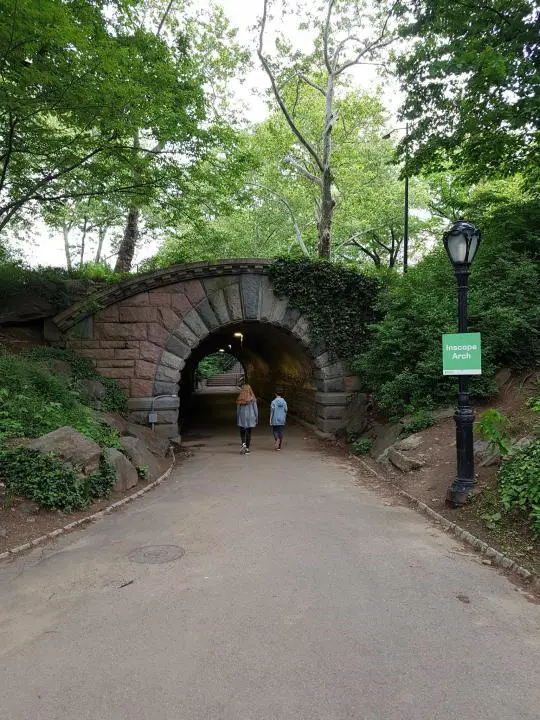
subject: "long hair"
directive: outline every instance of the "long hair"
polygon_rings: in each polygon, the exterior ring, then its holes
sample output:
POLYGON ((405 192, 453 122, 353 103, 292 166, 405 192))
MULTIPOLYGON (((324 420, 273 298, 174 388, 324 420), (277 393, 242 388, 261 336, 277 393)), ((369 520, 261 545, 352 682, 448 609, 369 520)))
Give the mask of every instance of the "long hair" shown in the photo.
POLYGON ((257 400, 250 385, 246 383, 242 387, 237 399, 237 404, 243 405, 247 404, 252 401, 257 400))

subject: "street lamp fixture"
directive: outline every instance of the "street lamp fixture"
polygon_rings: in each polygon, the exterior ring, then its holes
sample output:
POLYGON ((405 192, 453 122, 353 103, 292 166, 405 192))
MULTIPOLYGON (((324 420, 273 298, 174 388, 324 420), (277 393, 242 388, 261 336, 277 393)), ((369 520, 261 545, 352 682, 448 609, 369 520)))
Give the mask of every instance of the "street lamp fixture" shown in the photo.
MULTIPOLYGON (((473 437, 474 411, 471 405, 468 390, 468 377, 459 375, 458 405, 454 417, 456 426, 457 475, 448 492, 447 502, 455 508, 467 504, 469 493, 473 490, 475 483, 473 437)), ((472 224, 463 220, 458 220, 443 236, 444 245, 455 272, 458 292, 458 333, 467 333, 467 302, 469 269, 480 243, 480 231, 472 224)))

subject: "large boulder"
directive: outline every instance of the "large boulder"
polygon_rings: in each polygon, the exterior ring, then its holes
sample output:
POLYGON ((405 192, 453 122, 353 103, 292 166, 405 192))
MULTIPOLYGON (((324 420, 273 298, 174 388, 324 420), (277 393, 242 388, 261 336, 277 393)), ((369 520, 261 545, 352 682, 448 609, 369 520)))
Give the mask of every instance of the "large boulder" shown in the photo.
POLYGON ((384 462, 387 457, 387 449, 397 441, 403 430, 403 425, 401 422, 397 422, 379 426, 378 427, 375 433, 375 438, 371 447, 370 452, 371 456, 380 462, 384 462))
POLYGON ((27 444, 28 448, 44 453, 53 453, 65 461, 81 469, 84 474, 90 474, 98 469, 101 450, 98 444, 69 427, 65 426, 31 441, 27 444))
POLYGON ((475 459, 479 467, 488 467, 498 465, 501 459, 499 449, 486 440, 478 440, 474 442, 474 453, 475 459))
POLYGON ((115 491, 125 491, 137 485, 138 479, 138 474, 136 469, 133 464, 129 461, 127 457, 118 450, 113 448, 105 448, 104 453, 105 457, 114 468, 116 473, 116 482, 114 488, 115 491))
POLYGON ((127 423, 126 428, 123 434, 142 440, 151 452, 158 457, 162 458, 166 456, 168 452, 170 444, 168 439, 157 434, 150 429, 135 423, 127 423))
POLYGON ((394 467, 403 472, 409 472, 421 468, 425 463, 419 459, 406 455, 398 450, 393 446, 388 449, 388 458, 394 467))
POLYGON ((122 435, 128 435, 128 423, 120 414, 116 413, 100 411, 95 411, 94 414, 95 418, 101 423, 114 428, 122 435))
POLYGON ((106 389, 102 383, 94 379, 84 379, 79 382, 79 393, 82 403, 89 404, 98 407, 101 400, 105 397, 106 389))
POLYGON ((150 451, 143 441, 137 437, 127 436, 121 439, 122 450, 129 459, 135 468, 141 468, 146 467, 148 470, 148 475, 151 480, 155 479, 161 475, 164 468, 165 460, 159 461, 150 451))

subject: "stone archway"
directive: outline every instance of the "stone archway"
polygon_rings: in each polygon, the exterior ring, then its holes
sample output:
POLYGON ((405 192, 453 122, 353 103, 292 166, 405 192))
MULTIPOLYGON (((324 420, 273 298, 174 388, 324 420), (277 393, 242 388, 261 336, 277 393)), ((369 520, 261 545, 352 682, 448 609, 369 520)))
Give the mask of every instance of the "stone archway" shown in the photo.
MULTIPOLYGON (((357 378, 351 375, 340 361, 332 361, 323 343, 315 343, 310 337, 308 320, 286 299, 275 295, 268 277, 269 260, 229 260, 213 263, 192 263, 144 275, 97 292, 57 316, 54 321, 65 337, 66 343, 80 354, 91 359, 102 374, 117 380, 127 393, 130 418, 146 425, 150 409, 157 411, 159 432, 171 436, 177 435, 179 389, 183 375, 201 352, 210 351, 237 331, 248 339, 242 347, 242 360, 257 391, 267 397, 276 382, 285 387, 297 416, 326 433, 334 433, 348 426, 352 399, 361 400, 357 392, 357 378)), ((356 413, 363 403, 353 402, 356 413)))

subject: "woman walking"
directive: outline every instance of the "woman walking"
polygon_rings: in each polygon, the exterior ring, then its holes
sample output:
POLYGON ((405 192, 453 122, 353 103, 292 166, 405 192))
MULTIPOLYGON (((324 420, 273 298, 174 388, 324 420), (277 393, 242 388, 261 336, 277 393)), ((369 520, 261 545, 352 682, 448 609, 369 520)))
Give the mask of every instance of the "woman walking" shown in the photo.
POLYGON ((258 420, 258 409, 256 399, 252 389, 248 383, 243 385, 237 400, 237 424, 240 428, 241 444, 241 454, 250 453, 251 431, 257 424, 258 420))

